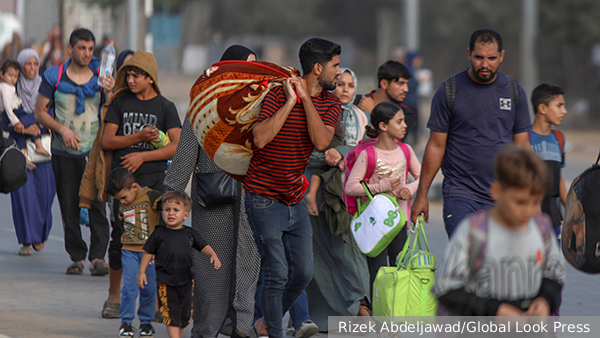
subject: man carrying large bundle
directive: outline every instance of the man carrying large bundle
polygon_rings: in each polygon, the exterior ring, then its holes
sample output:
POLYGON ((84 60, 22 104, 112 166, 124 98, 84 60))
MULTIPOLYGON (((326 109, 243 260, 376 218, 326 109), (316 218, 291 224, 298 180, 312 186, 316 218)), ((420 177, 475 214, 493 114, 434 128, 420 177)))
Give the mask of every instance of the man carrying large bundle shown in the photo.
POLYGON ((312 278, 312 233, 310 221, 303 200, 305 180, 303 174, 313 149, 324 150, 332 140, 341 107, 340 100, 328 91, 334 90, 340 73, 339 62, 340 46, 324 39, 311 38, 301 46, 299 54, 303 75, 299 78, 294 76, 285 80, 283 84, 272 89, 266 96, 253 131, 254 151, 245 179, 246 198, 245 202, 248 218, 257 240, 262 247, 263 283, 262 306, 269 337, 283 337, 282 316, 295 302, 312 278))

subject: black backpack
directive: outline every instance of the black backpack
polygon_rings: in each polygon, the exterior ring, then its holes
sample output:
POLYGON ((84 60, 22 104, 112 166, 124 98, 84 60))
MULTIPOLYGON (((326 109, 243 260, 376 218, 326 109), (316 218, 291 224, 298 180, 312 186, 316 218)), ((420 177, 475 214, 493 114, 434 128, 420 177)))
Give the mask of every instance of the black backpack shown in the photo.
POLYGON ((600 273, 600 167, 599 163, 600 159, 600 154, 595 165, 586 170, 573 181, 567 195, 564 220, 561 235, 562 251, 567 261, 574 267, 579 270, 589 273, 600 273))
POLYGON ((3 137, 2 142, 0 145, 0 193, 8 193, 17 189, 24 185, 27 180, 26 158, 20 149, 16 145, 14 140, 8 139, 3 137))

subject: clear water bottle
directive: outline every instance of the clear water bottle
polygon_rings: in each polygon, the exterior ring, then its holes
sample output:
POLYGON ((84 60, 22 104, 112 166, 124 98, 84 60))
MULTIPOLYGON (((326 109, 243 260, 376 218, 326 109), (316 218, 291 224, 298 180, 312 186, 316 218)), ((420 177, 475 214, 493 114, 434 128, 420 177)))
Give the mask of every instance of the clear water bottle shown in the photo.
POLYGON ((101 61, 98 79, 98 85, 102 85, 102 79, 112 73, 116 56, 116 52, 114 46, 114 41, 110 41, 110 43, 102 50, 101 57, 101 61))

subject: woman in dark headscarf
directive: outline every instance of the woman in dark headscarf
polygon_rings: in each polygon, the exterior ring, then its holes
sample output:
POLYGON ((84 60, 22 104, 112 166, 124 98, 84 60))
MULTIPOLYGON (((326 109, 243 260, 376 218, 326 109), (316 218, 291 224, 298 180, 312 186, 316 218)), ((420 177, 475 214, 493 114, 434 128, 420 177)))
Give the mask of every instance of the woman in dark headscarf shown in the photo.
POLYGON ((251 61, 256 61, 256 54, 251 50, 246 47, 239 45, 232 45, 226 49, 221 58, 220 61, 236 60, 251 61))
MULTIPOLYGON (((195 253, 193 257, 195 269, 194 277, 195 281, 192 337, 215 337, 222 331, 238 338, 246 336, 252 330, 255 292, 260 266, 260 258, 246 216, 242 191, 239 209, 234 213, 235 203, 209 208, 202 207, 197 201, 196 193, 192 193, 192 225, 218 253, 223 265, 219 270, 212 269, 206 256, 195 253), (229 330, 222 327, 229 318, 234 329, 229 330), (234 222, 236 212, 239 216, 238 221, 234 222), (234 231, 236 222, 239 228, 234 231)), ((192 176, 192 191, 195 192, 197 184, 194 172, 209 173, 220 171, 219 167, 210 159, 198 142, 187 115, 182 127, 181 136, 174 158, 165 178, 164 183, 166 190, 184 190, 192 176)), ((256 60, 256 55, 246 47, 235 45, 227 49, 220 60, 256 60)))
POLYGON ((134 51, 128 49, 123 51, 118 55, 116 62, 116 71, 118 71, 121 67, 127 60, 133 56, 134 52, 134 51))
MULTIPOLYGON (((28 178, 25 185, 11 193, 11 201, 13 220, 18 241, 22 246, 18 254, 26 256, 33 254, 33 250, 38 251, 42 250, 48 237, 52 224, 52 216, 51 209, 55 194, 55 183, 51 161, 41 163, 37 163, 35 169, 27 171, 28 178)), ((23 110, 27 113, 22 119, 28 118, 35 123, 33 114, 38 95, 38 90, 42 79, 38 73, 40 63, 38 53, 29 48, 21 51, 16 59, 22 68, 17 84, 17 92, 22 101, 23 110)), ((49 134, 48 129, 40 128, 42 134, 49 134)), ((36 124, 32 124, 30 128, 38 128, 36 124)))

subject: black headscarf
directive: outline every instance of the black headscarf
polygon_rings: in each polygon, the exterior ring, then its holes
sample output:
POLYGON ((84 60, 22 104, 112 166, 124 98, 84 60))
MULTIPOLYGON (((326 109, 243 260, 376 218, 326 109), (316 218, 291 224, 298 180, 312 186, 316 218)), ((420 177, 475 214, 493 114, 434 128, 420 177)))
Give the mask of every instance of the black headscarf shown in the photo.
POLYGON ((116 69, 117 71, 120 69, 124 62, 125 58, 129 55, 133 55, 135 51, 129 50, 128 49, 123 51, 118 55, 116 63, 116 69))
POLYGON ((249 55, 254 54, 256 57, 256 55, 253 51, 246 47, 239 45, 233 45, 226 49, 221 58, 220 61, 235 60, 239 60, 246 61, 249 55))

